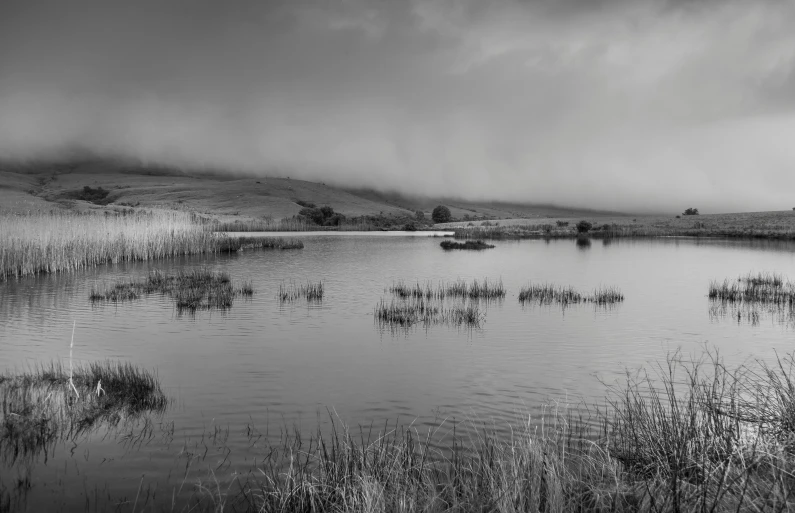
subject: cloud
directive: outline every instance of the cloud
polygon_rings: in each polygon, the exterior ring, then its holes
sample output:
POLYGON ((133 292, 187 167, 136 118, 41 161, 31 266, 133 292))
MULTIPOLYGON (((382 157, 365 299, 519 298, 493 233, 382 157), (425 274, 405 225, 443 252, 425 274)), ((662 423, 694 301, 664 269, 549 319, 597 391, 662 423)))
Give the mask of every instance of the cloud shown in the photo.
POLYGON ((297 0, 278 2, 7 2, 0 18, 0 157, 51 155, 73 146, 155 162, 246 170, 417 193, 566 204, 611 209, 680 211, 683 205, 697 205, 703 211, 790 209, 785 187, 792 189, 795 152, 784 138, 795 128, 795 5, 785 1, 542 0, 482 2, 473 0, 327 1, 297 0))

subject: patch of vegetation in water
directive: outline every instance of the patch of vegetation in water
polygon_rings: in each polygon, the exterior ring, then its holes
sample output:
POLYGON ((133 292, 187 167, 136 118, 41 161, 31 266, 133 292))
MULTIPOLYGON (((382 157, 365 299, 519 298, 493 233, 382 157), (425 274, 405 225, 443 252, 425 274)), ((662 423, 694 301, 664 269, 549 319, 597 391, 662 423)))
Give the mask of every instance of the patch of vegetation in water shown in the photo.
MULTIPOLYGON (((103 264, 150 260, 188 255, 236 251, 249 242, 212 233, 198 215, 179 212, 146 212, 98 214, 54 211, 49 213, 33 212, 25 214, 0 213, 0 282, 12 277, 18 278, 43 273, 72 272, 103 264)), ((300 247, 300 241, 294 239, 277 245, 285 248, 300 247)))
POLYGON ((440 243, 440 247, 445 250, 477 250, 490 249, 495 247, 494 245, 488 244, 480 240, 468 240, 464 242, 460 242, 445 240, 440 243))
POLYGON ((795 284, 779 274, 771 273, 750 273, 735 280, 726 279, 722 281, 712 280, 709 285, 708 296, 710 303, 709 314, 711 319, 724 318, 736 319, 737 323, 746 322, 752 325, 758 325, 763 318, 768 317, 772 319, 774 323, 782 324, 795 325, 795 284))
POLYGON ((485 314, 481 312, 477 303, 471 302, 449 305, 438 300, 419 298, 412 298, 408 300, 393 300, 388 303, 383 299, 377 304, 374 310, 374 318, 379 327, 383 328, 388 327, 409 328, 419 324, 425 327, 441 324, 459 327, 479 328, 485 320, 485 314))
POLYGON ((570 286, 559 286, 551 284, 530 284, 521 288, 518 298, 519 302, 523 304, 528 303, 533 303, 545 305, 558 304, 565 306, 582 303, 590 303, 600 305, 609 305, 619 303, 624 301, 624 296, 620 289, 613 287, 599 287, 590 294, 584 294, 576 290, 570 286))
POLYGON ((324 294, 324 286, 322 281, 315 283, 308 282, 304 284, 296 286, 293 282, 286 286, 284 283, 280 284, 279 290, 276 298, 282 303, 294 302, 303 298, 310 302, 318 302, 322 301, 324 294))
POLYGON ((53 363, 17 373, 7 372, 0 374, 0 409, 2 416, 0 423, 0 453, 8 462, 40 453, 57 440, 76 436, 101 424, 117 425, 123 421, 151 412, 163 413, 169 403, 155 374, 128 363, 106 361, 66 368, 62 363, 53 363))
POLYGON ((395 282, 387 291, 401 299, 422 298, 429 300, 443 300, 452 298, 496 300, 505 298, 506 293, 502 280, 490 281, 485 277, 482 281, 475 279, 471 283, 461 280, 450 282, 441 282, 434 284, 429 281, 422 284, 418 282, 414 285, 409 285, 403 281, 395 282))
POLYGON ((233 238, 226 238, 222 243, 220 250, 222 252, 230 252, 241 251, 249 249, 278 249, 282 250, 303 249, 304 245, 302 241, 294 237, 237 237, 233 238))
POLYGON ((202 269, 201 270, 181 271, 174 274, 167 274, 161 271, 153 271, 144 279, 119 282, 102 288, 92 288, 88 298, 92 303, 111 302, 120 302, 138 299, 142 296, 157 293, 171 297, 179 311, 190 311, 231 308, 236 297, 251 297, 254 293, 253 285, 248 281, 236 285, 232 283, 229 274, 202 269))
POLYGON ((751 274, 734 280, 726 279, 722 281, 712 280, 709 285, 708 299, 732 303, 755 303, 765 305, 776 305, 795 309, 795 283, 785 280, 782 275, 760 273, 755 275, 751 274))

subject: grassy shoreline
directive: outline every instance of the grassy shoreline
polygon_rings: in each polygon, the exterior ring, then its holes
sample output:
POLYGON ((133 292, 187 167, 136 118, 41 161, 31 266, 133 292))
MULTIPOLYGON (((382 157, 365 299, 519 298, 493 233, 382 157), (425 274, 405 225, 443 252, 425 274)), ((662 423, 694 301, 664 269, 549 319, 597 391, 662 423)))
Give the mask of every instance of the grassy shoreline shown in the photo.
POLYGON ((302 241, 293 239, 231 237, 210 232, 195 215, 177 212, 150 212, 127 215, 111 215, 48 213, 33 213, 25 215, 0 215, 0 283, 12 277, 20 278, 39 274, 77 271, 103 264, 163 259, 187 255, 213 254, 238 251, 250 248, 299 249, 303 247, 302 241))
POLYGON ((439 427, 421 433, 411 428, 376 431, 361 426, 358 432, 332 422, 331 433, 318 431, 313 439, 287 435, 251 475, 237 481, 229 494, 214 495, 211 502, 222 509, 252 511, 493 511, 497 512, 642 511, 678 512, 785 511, 795 506, 795 453, 791 444, 795 429, 795 385, 792 381, 793 359, 791 354, 771 365, 756 361, 729 370, 716 353, 707 353, 707 358, 693 361, 674 353, 654 371, 608 390, 608 407, 595 410, 595 433, 565 414, 552 414, 538 426, 538 421, 514 425, 508 438, 481 428, 464 438, 439 427))
MULTIPOLYGON (((207 478, 178 484, 181 495, 159 494, 180 511, 323 512, 451 511, 538 512, 601 511, 717 512, 788 511, 795 506, 795 392, 793 352, 770 364, 755 360, 730 369, 714 351, 691 360, 673 352, 666 361, 640 373, 628 372, 626 383, 608 386, 606 404, 588 408, 591 417, 553 410, 543 419, 524 418, 501 435, 488 423, 472 421, 463 435, 445 421, 422 432, 414 426, 347 426, 332 416, 330 425, 319 426, 312 437, 283 427, 278 438, 259 446, 264 433, 249 425, 244 430, 253 461, 222 478, 214 454, 209 454, 207 478)), ((64 369, 58 370, 52 388, 69 393, 64 369)), ((154 494, 144 493, 139 506, 158 510, 154 494)), ((47 384, 49 370, 30 373, 36 383, 47 384)), ((220 454, 230 454, 224 445, 228 434, 215 449, 220 454)), ((95 386, 93 377, 84 383, 90 391, 95 386)), ((21 387, 26 378, 15 378, 14 387, 21 387)))
POLYGON ((795 216, 788 212, 777 216, 749 215, 732 217, 724 216, 684 216, 689 219, 677 218, 626 220, 591 220, 591 227, 584 233, 578 232, 575 222, 564 221, 537 223, 516 221, 512 222, 484 223, 480 225, 451 226, 457 239, 509 240, 514 239, 571 239, 584 237, 600 239, 621 238, 689 237, 698 238, 753 239, 795 241, 795 216))

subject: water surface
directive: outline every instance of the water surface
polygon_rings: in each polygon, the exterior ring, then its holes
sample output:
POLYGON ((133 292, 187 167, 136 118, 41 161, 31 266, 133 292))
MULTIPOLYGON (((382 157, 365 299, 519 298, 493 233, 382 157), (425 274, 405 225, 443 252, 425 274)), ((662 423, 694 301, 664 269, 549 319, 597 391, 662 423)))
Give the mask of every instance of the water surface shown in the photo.
POLYGON ((138 487, 156 488, 169 497, 185 478, 175 468, 187 473, 211 471, 222 483, 252 464, 253 455, 285 425, 310 433, 331 415, 352 426, 392 422, 413 423, 419 429, 469 418, 492 423, 499 429, 518 414, 538 418, 553 400, 563 405, 604 399, 604 384, 621 380, 626 369, 661 360, 673 349, 699 354, 705 346, 718 349, 730 363, 792 350, 792 327, 763 317, 758 325, 709 316, 708 285, 711 279, 735 278, 750 271, 778 272, 795 278, 795 246, 784 243, 679 239, 595 241, 586 246, 570 240, 497 241, 495 249, 477 252, 440 250, 438 237, 335 235, 302 235, 306 248, 296 251, 244 251, 239 254, 99 267, 87 272, 37 277, 0 284, 0 369, 13 369, 68 357, 72 326, 76 322, 74 354, 75 361, 123 360, 156 370, 174 404, 165 417, 135 424, 124 442, 102 430, 79 441, 61 444, 51 455, 37 457, 24 465, 0 466, 3 485, 11 487, 20 474, 30 478, 33 493, 24 505, 31 510, 84 504, 87 496, 135 497, 138 487), (444 326, 406 330, 383 330, 374 322, 373 309, 394 281, 459 280, 502 280, 508 292, 504 301, 485 304, 485 324, 474 330, 444 326), (229 272, 233 280, 252 280, 256 292, 252 300, 237 299, 230 310, 181 315, 168 298, 155 295, 127 303, 93 306, 87 299, 92 286, 138 276, 155 269, 170 271, 203 267, 229 272), (615 308, 521 306, 516 299, 521 286, 531 282, 569 285, 586 292, 602 284, 621 288, 626 300, 615 308), (282 304, 275 297, 280 283, 322 280, 326 288, 323 302, 282 304), (252 445, 251 426, 267 434, 252 445), (201 460, 190 451, 204 443, 205 457, 201 460))

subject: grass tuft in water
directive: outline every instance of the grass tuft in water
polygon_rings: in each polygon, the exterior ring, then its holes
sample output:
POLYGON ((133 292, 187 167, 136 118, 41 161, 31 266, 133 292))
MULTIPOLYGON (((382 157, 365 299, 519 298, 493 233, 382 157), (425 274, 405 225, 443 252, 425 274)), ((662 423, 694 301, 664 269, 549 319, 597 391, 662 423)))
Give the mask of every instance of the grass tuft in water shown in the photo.
POLYGON ((279 291, 276 298, 283 303, 296 301, 304 298, 310 302, 318 302, 322 301, 324 294, 324 286, 322 281, 315 283, 308 282, 305 284, 296 286, 293 282, 286 286, 284 283, 280 284, 279 291))
POLYGON ((452 282, 442 282, 435 284, 429 281, 422 284, 409 285, 402 281, 393 284, 387 291, 402 299, 410 299, 443 300, 452 298, 481 300, 493 300, 504 299, 506 292, 502 280, 490 281, 486 278, 481 281, 475 280, 470 283, 463 280, 459 280, 452 282))
POLYGON ((609 305, 623 302, 624 296, 618 288, 601 286, 594 290, 592 294, 583 294, 577 291, 572 286, 560 286, 549 284, 531 284, 521 288, 518 299, 520 303, 536 303, 544 305, 557 304, 564 306, 581 303, 593 303, 599 305, 609 305))
POLYGON ((459 242, 446 240, 440 243, 440 247, 445 250, 477 250, 490 249, 495 247, 494 245, 488 244, 480 240, 467 240, 464 242, 459 242))
POLYGON ((119 302, 137 299, 144 295, 159 293, 172 297, 178 309, 190 311, 213 309, 229 309, 233 304, 234 298, 238 296, 250 297, 254 294, 253 284, 249 281, 236 286, 232 282, 228 273, 211 271, 207 269, 180 271, 174 274, 167 274, 161 271, 153 271, 144 280, 119 282, 104 288, 92 288, 89 298, 90 302, 119 302))
POLYGON ((17 458, 39 453, 58 439, 75 436, 103 422, 113 425, 148 412, 163 413, 169 403, 155 374, 128 363, 105 361, 76 366, 72 369, 64 367, 60 362, 43 365, 21 373, 6 372, 0 375, 0 410, 2 414, 0 425, 0 450, 5 458, 15 462, 17 458))
POLYGON ((471 302, 446 306, 442 301, 422 298, 409 298, 411 299, 387 302, 383 299, 377 304, 374 310, 374 317, 377 324, 381 327, 398 327, 407 328, 419 324, 427 328, 433 325, 441 324, 474 328, 479 328, 485 320, 485 315, 481 312, 477 303, 471 302))
POLYGON ((227 238, 225 244, 222 248, 222 251, 227 252, 242 251, 248 249, 278 249, 282 250, 303 249, 304 245, 300 239, 293 237, 237 237, 233 238, 227 238))

